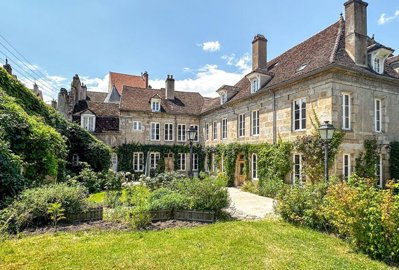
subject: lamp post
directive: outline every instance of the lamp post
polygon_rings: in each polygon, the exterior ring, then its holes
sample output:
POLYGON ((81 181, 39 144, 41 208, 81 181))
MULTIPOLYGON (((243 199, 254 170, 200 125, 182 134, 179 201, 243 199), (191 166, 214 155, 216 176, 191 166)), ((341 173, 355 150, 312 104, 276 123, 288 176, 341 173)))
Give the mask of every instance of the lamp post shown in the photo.
POLYGON ((189 177, 192 178, 193 178, 193 142, 195 139, 197 134, 197 130, 193 127, 189 127, 191 128, 187 130, 189 142, 190 148, 190 164, 189 177))
POLYGON ((334 130, 335 132, 335 127, 331 124, 329 124, 329 121, 325 121, 324 124, 322 124, 318 130, 319 130, 319 132, 320 136, 324 143, 325 158, 324 162, 325 178, 326 183, 328 183, 329 179, 328 164, 328 147, 329 141, 333 138, 334 130))

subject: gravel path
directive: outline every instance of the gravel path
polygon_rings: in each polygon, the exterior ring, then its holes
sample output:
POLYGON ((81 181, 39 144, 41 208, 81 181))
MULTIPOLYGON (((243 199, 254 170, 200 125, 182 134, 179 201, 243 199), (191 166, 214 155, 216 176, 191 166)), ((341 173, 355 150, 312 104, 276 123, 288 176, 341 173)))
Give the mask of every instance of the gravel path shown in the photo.
POLYGON ((270 198, 259 196, 255 194, 242 191, 236 188, 228 188, 228 192, 231 200, 230 206, 226 209, 233 217, 241 220, 244 219, 261 219, 268 215, 273 214, 274 210, 273 205, 275 200, 270 198))

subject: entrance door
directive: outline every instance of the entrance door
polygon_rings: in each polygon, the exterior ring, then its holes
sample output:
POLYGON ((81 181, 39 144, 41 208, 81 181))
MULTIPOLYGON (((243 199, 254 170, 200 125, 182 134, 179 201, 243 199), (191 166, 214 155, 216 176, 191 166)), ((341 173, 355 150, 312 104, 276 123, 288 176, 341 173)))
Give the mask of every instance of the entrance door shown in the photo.
POLYGON ((240 186, 244 183, 246 178, 245 171, 245 166, 244 155, 239 155, 236 164, 237 164, 236 169, 236 186, 240 186))
POLYGON ((165 170, 166 172, 170 172, 174 170, 174 162, 173 153, 167 153, 169 154, 165 154, 164 158, 165 164, 165 170))

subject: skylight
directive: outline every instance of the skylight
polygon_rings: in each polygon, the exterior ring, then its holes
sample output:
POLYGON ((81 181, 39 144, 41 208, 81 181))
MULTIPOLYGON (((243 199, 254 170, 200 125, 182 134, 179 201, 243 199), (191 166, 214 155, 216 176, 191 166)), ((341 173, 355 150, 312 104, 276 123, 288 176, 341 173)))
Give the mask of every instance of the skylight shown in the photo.
POLYGON ((299 72, 305 69, 307 65, 308 64, 304 64, 296 70, 298 71, 296 72, 299 72))

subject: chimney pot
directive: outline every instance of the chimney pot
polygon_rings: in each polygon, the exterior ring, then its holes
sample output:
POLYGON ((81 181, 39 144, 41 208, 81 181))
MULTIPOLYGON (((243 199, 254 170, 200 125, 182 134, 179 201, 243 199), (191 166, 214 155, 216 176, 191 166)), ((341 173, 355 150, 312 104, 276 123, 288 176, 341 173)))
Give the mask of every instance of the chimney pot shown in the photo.
POLYGON ((167 78, 165 82, 165 95, 166 99, 170 100, 174 100, 175 98, 175 93, 174 95, 175 89, 175 80, 173 79, 173 75, 167 75, 167 78))
POLYGON ((252 70, 261 69, 266 69, 267 67, 267 40, 264 35, 258 34, 254 37, 254 38, 252 42, 252 70))

